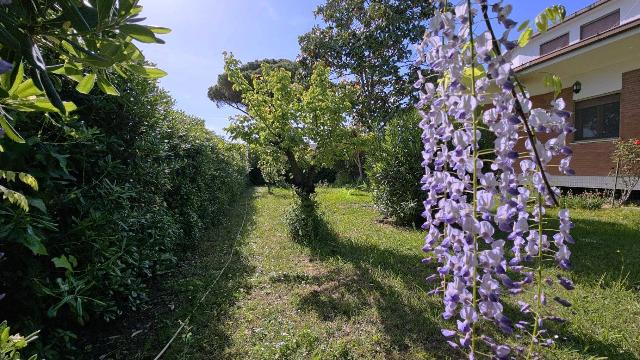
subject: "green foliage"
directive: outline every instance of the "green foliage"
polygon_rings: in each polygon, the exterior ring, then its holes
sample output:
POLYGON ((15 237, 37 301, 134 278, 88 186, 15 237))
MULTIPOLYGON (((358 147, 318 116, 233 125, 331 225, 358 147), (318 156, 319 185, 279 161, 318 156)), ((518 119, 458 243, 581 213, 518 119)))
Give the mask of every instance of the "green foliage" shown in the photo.
POLYGON ((121 97, 105 96, 93 91, 88 95, 79 95, 71 81, 62 81, 61 94, 78 104, 78 111, 63 124, 47 121, 44 126, 31 120, 32 114, 15 114, 23 124, 25 143, 19 144, 4 138, 0 144, 8 150, 0 155, 1 162, 19 172, 29 172, 38 180, 39 192, 34 192, 27 178, 15 183, 26 196, 32 211, 27 212, 7 203, 0 205, 0 252, 6 253, 6 260, 0 264, 0 289, 11 289, 0 303, 0 313, 10 314, 9 320, 24 329, 42 329, 47 344, 38 343, 40 354, 51 359, 68 352, 80 353, 69 335, 86 333, 85 324, 111 321, 126 312, 139 309, 147 302, 149 279, 160 270, 176 263, 179 254, 201 240, 209 227, 224 220, 227 207, 234 202, 244 183, 244 148, 226 143, 205 128, 203 120, 173 110, 173 100, 152 81, 136 75, 124 79, 114 74, 113 82, 121 97), (66 349, 61 335, 69 340, 66 349), (10 276, 19 268, 19 276, 10 276))
POLYGON ((419 127, 420 117, 414 109, 400 114, 391 120, 386 127, 384 135, 379 144, 375 146, 371 156, 369 178, 373 192, 374 202, 383 215, 392 219, 398 224, 409 225, 415 223, 419 220, 422 207, 423 193, 420 188, 420 180, 425 170, 421 167, 422 157, 421 153, 422 149, 421 131, 419 127))
POLYGON ((421 41, 424 34, 426 21, 431 17, 433 10, 432 2, 417 0, 383 0, 377 1, 347 0, 327 0, 315 10, 315 15, 323 21, 323 26, 317 25, 310 31, 299 38, 303 58, 311 62, 321 61, 328 65, 337 75, 351 81, 356 89, 356 98, 354 102, 354 118, 356 123, 371 131, 377 131, 399 111, 406 106, 407 99, 414 95, 414 89, 406 85, 414 82, 415 72, 412 67, 412 53, 413 45, 421 41))
POLYGON ((242 101, 246 108, 246 115, 235 116, 227 130, 233 138, 243 140, 259 153, 260 158, 270 162, 279 163, 286 159, 286 170, 291 172, 294 186, 301 192, 308 195, 314 192, 313 178, 319 166, 329 166, 347 154, 345 148, 349 142, 349 135, 346 129, 346 114, 350 109, 350 90, 334 84, 329 80, 329 69, 320 63, 315 66, 307 86, 293 81, 292 74, 285 69, 262 64, 260 76, 255 76, 250 84, 241 71, 241 65, 233 56, 225 54, 225 70, 233 85, 233 89, 242 93, 242 101))
MULTIPOLYGON (((233 84, 229 78, 228 73, 219 74, 216 84, 210 87, 208 91, 208 98, 212 101, 219 107, 225 106, 229 106, 246 112, 245 106, 242 101, 242 92, 233 89, 233 84)), ((251 85, 254 76, 260 76, 263 63, 272 67, 285 69, 293 74, 297 73, 299 69, 298 65, 293 61, 285 59, 262 59, 242 64, 239 69, 246 81, 251 85)))
MULTIPOLYGON (((36 339, 38 332, 33 333, 25 337, 18 334, 11 335, 9 325, 8 327, 7 321, 3 321, 0 325, 0 360, 18 360, 22 359, 20 352, 23 349, 31 342, 36 339)), ((28 360, 36 360, 37 356, 33 355, 28 360)))
POLYGON ((605 193, 596 191, 586 191, 581 193, 575 194, 570 190, 560 198, 560 203, 562 208, 582 209, 589 210, 594 210, 601 209, 603 205, 607 203, 608 199, 605 193))
MULTIPOLYGON (((534 20, 535 27, 539 33, 544 33, 551 27, 563 21, 566 15, 566 8, 562 5, 554 5, 544 9, 534 20)), ((518 46, 523 47, 528 44, 534 33, 534 29, 529 24, 529 19, 519 25, 518 30, 520 33, 518 40, 518 46)))
POLYGON ((318 207, 314 197, 305 197, 297 196, 294 200, 293 204, 286 210, 285 217, 285 221, 288 228, 289 234, 294 241, 301 243, 306 243, 313 242, 319 238, 323 222, 318 212, 318 207))
MULTIPOLYGON (((115 73, 125 77, 133 73, 153 78, 165 75, 161 70, 144 66, 144 57, 133 41, 164 43, 155 34, 165 34, 171 30, 165 28, 153 27, 140 24, 144 19, 138 16, 142 9, 137 0, 96 0, 80 2, 76 0, 34 0, 29 2, 11 1, 0 3, 0 60, 11 68, 0 74, 0 123, 6 135, 15 142, 24 143, 24 139, 15 126, 16 119, 9 113, 18 112, 42 112, 65 116, 77 109, 74 103, 63 101, 60 92, 61 76, 78 83, 75 90, 87 95, 97 82, 101 90, 110 95, 117 94, 110 78, 115 73)), ((28 212, 28 201, 22 193, 0 185, 0 191, 5 199, 28 212)), ((42 121, 32 117, 31 121, 42 121)))

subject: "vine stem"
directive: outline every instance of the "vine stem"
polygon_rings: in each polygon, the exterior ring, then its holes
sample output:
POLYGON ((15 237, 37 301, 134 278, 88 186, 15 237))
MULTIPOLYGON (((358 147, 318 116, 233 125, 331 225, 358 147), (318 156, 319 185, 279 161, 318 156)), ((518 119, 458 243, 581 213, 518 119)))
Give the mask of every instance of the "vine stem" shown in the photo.
MULTIPOLYGON (((472 113, 473 145, 473 174, 472 185, 473 189, 472 212, 474 220, 477 219, 477 182, 478 174, 477 163, 479 155, 477 132, 477 109, 474 109, 472 113)), ((475 60, 476 56, 474 39, 473 34, 473 16, 471 0, 467 0, 469 31, 471 54, 471 95, 476 98, 475 60)), ((477 271, 477 262, 476 264, 478 246, 477 245, 477 235, 473 235, 473 261, 474 263, 472 277, 473 284, 472 301, 472 306, 475 312, 477 310, 478 296, 477 271)), ((477 338, 476 333, 476 322, 473 322, 471 332, 471 355, 475 354, 477 338)))
POLYGON ((542 296, 542 279, 543 275, 542 262, 543 259, 542 254, 543 224, 542 213, 543 209, 542 202, 542 197, 539 192, 537 195, 538 205, 538 245, 537 268, 537 294, 536 309, 533 332, 527 356, 527 360, 531 359, 536 339, 537 339, 539 330, 539 321, 541 320, 542 296))
MULTIPOLYGON (((559 206, 559 203, 548 179, 548 177, 542 163, 536 146, 536 138, 532 131, 526 115, 523 110, 522 104, 518 98, 514 87, 511 91, 515 101, 515 108, 518 116, 522 118, 527 136, 531 143, 536 163, 538 167, 547 191, 555 206, 559 206)), ((485 24, 491 36, 493 47, 497 55, 501 56, 500 46, 496 37, 488 15, 488 6, 486 2, 481 4, 481 11, 482 11, 485 24)), ((518 87, 519 91, 524 97, 525 93, 523 86, 515 75, 510 75, 510 76, 518 87)))

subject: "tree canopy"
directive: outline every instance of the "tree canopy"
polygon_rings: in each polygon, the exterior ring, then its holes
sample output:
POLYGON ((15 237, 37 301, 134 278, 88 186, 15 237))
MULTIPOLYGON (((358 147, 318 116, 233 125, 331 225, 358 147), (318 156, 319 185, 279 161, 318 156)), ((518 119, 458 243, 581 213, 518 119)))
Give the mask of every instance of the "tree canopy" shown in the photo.
POLYGON ((292 73, 286 69, 263 63, 260 70, 261 74, 253 76, 252 81, 247 80, 241 69, 243 65, 231 55, 225 55, 225 70, 233 86, 233 90, 241 93, 242 102, 246 107, 246 113, 235 117, 226 129, 234 139, 241 139, 260 151, 262 156, 280 156, 286 159, 288 168, 293 177, 293 184, 300 193, 308 195, 314 192, 313 178, 317 168, 322 165, 330 165, 337 159, 346 156, 343 144, 349 141, 346 116, 351 107, 349 101, 350 93, 348 88, 332 83, 329 78, 330 69, 322 63, 315 64, 307 87, 293 80, 292 73))
POLYGON ((413 82, 408 77, 413 76, 411 47, 420 41, 425 31, 425 23, 432 13, 432 2, 416 0, 327 0, 325 4, 318 7, 315 13, 323 22, 325 26, 316 26, 309 32, 299 38, 302 56, 313 61, 323 61, 340 77, 352 79, 357 89, 357 97, 354 103, 354 119, 370 130, 380 129, 403 106, 414 91, 411 86, 413 82))
MULTIPOLYGON (((238 110, 244 111, 245 106, 242 102, 242 93, 233 89, 233 84, 229 79, 228 73, 226 72, 218 75, 216 84, 208 88, 208 98, 215 103, 217 107, 230 106, 238 110)), ((251 85, 253 77, 261 74, 263 64, 270 65, 274 67, 285 69, 295 75, 299 67, 296 62, 286 59, 262 59, 248 62, 239 66, 239 70, 247 82, 251 85)))

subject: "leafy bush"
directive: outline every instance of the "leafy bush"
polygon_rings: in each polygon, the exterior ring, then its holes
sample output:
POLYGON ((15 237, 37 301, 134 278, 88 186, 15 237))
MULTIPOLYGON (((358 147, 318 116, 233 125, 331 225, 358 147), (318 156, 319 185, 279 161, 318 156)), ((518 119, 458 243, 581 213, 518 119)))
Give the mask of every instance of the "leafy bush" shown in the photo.
POLYGON ((596 191, 587 191, 574 195, 572 191, 568 191, 565 195, 561 197, 560 201, 561 207, 568 208, 584 209, 589 210, 594 210, 601 209, 607 201, 607 197, 604 193, 596 191))
POLYGON ((233 204, 244 183, 245 166, 243 148, 225 142, 206 129, 203 121, 173 109, 173 100, 153 82, 139 77, 131 77, 126 80, 114 76, 114 82, 121 92, 120 98, 96 94, 80 95, 72 91, 73 84, 63 81, 61 95, 77 104, 79 109, 64 125, 49 121, 43 126, 23 114, 13 114, 26 140, 23 145, 0 138, 0 144, 9 151, 0 154, 0 161, 12 170, 31 173, 39 182, 39 191, 35 192, 23 184, 21 189, 32 205, 29 213, 6 202, 0 205, 0 252, 6 253, 6 260, 0 264, 0 289, 8 289, 6 297, 0 304, 0 312, 19 328, 30 330, 41 329, 47 344, 36 343, 37 351, 46 358, 57 358, 62 353, 80 354, 73 341, 62 341, 87 331, 82 327, 89 322, 109 322, 126 312, 139 309, 148 299, 148 280, 161 269, 174 264, 179 253, 201 240, 207 228, 223 221, 227 208, 233 204))
POLYGON ((394 118, 388 123, 384 135, 377 146, 373 147, 373 152, 370 159, 369 177, 374 197, 374 202, 383 215, 394 220, 398 224, 407 225, 420 221, 423 195, 420 186, 420 180, 424 171, 421 165, 422 159, 421 152, 423 146, 421 140, 421 130, 419 126, 420 119, 416 111, 412 110, 402 113, 394 118))
POLYGON ((629 200, 631 194, 640 182, 640 139, 631 139, 625 140, 619 139, 614 142, 615 149, 612 155, 612 161, 617 164, 617 169, 615 174, 610 174, 617 176, 617 189, 621 191, 621 196, 617 203, 624 203, 629 200))
POLYGON ((285 220, 291 237, 295 242, 304 243, 313 242, 318 239, 321 230, 322 220, 318 212, 317 204, 313 196, 310 197, 296 196, 294 202, 287 210, 285 214, 285 220))

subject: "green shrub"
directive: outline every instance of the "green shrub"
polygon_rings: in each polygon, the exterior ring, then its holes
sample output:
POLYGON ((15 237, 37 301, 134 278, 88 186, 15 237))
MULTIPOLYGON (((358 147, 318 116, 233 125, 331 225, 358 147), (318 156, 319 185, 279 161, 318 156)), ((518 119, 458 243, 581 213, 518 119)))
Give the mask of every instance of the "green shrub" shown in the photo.
POLYGON ((420 186, 420 180, 425 170, 421 166, 422 159, 421 150, 422 152, 421 130, 419 126, 420 118, 416 111, 412 110, 402 113, 391 120, 387 125, 384 135, 377 146, 373 146, 373 152, 369 159, 369 177, 374 197, 374 202, 383 215, 394 220, 397 224, 409 225, 420 221, 423 195, 420 186))
POLYGON ((245 169, 243 148, 225 142, 205 128, 204 121, 173 110, 173 100, 151 80, 132 77, 116 81, 122 96, 113 97, 95 93, 80 95, 72 91, 74 84, 63 82, 61 94, 78 105, 79 110, 64 125, 46 121, 44 126, 22 114, 11 114, 21 125, 21 130, 27 141, 22 145, 0 138, 0 143, 7 151, 0 153, 0 161, 9 169, 28 172, 39 181, 38 192, 21 187, 32 205, 29 213, 6 202, 0 204, 0 253, 6 253, 6 260, 0 263, 0 288, 8 294, 0 303, 0 310, 17 329, 33 331, 40 328, 46 343, 36 342, 35 347, 44 358, 58 358, 67 353, 81 354, 72 338, 86 332, 85 325, 111 321, 127 312, 140 309, 148 299, 150 278, 160 270, 176 263, 178 255, 202 240, 207 229, 224 221, 227 208, 232 205, 243 188, 245 169))
POLYGON ((289 230, 289 234, 294 241, 301 243, 307 243, 316 241, 320 236, 322 221, 318 212, 317 204, 313 196, 312 197, 296 196, 294 202, 287 210, 285 214, 285 221, 289 230))
POLYGON ((603 192, 593 191, 586 191, 578 194, 574 194, 570 189, 568 192, 561 197, 560 201, 561 207, 568 208, 583 209, 590 210, 594 210, 601 209, 606 202, 608 201, 608 197, 603 192))

